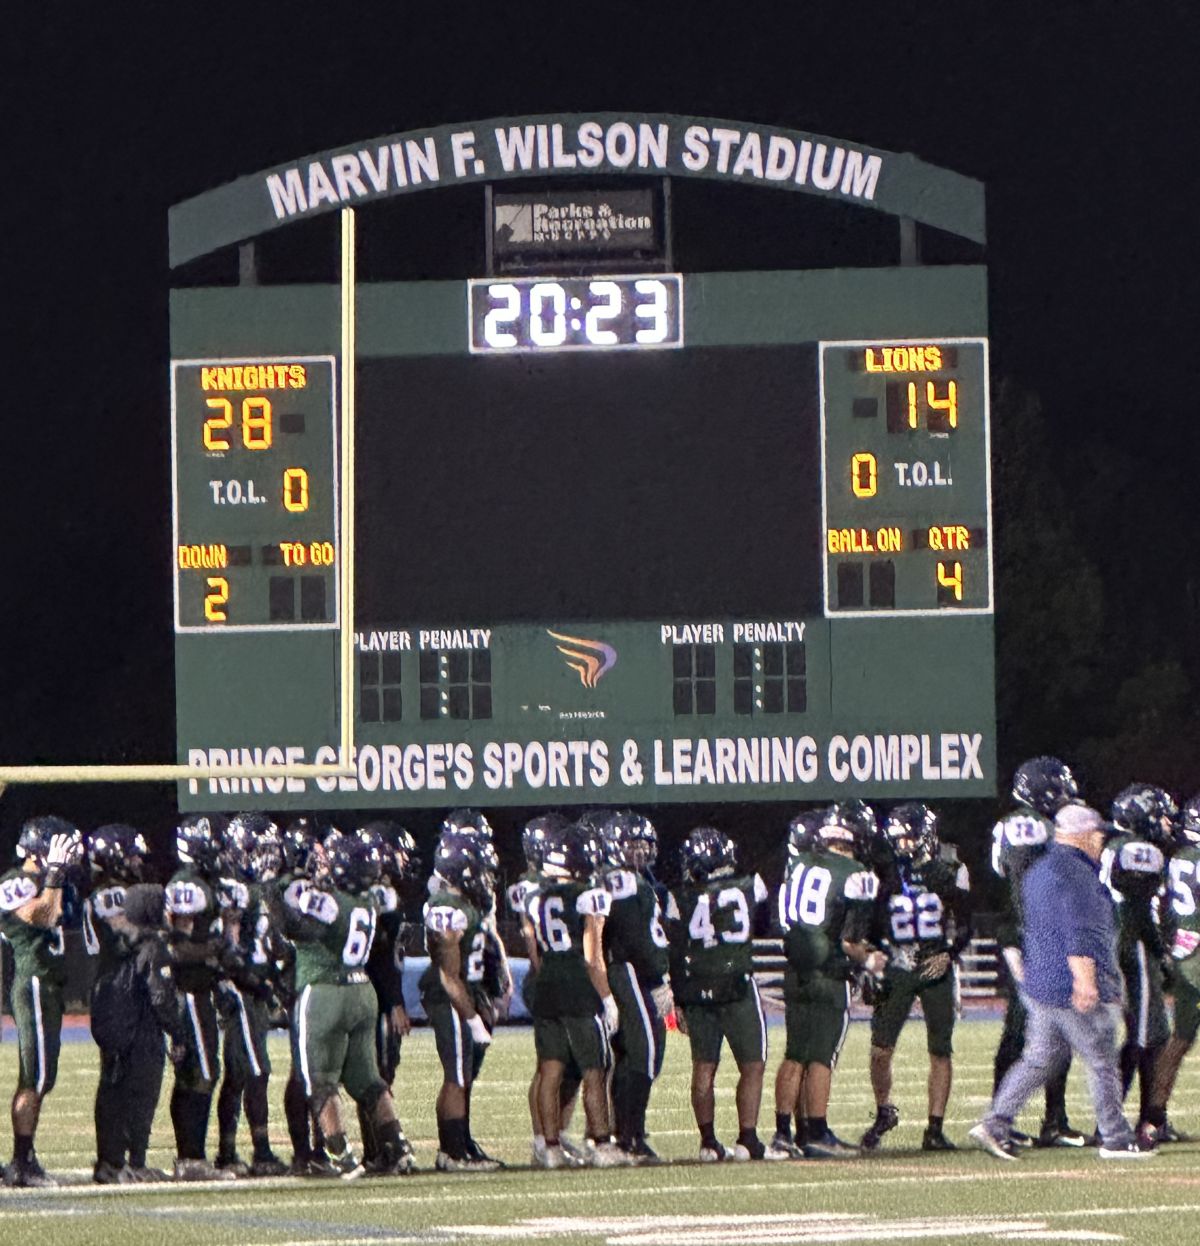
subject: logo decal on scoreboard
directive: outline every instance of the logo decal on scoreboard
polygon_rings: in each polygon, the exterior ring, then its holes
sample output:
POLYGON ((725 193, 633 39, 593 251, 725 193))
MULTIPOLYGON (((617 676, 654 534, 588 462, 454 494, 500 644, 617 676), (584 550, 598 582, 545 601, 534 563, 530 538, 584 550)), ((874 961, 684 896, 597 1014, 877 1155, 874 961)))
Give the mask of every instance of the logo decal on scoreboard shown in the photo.
POLYGON ((567 665, 578 673, 584 688, 595 688, 602 677, 617 664, 617 652, 615 648, 601 641, 559 634, 547 629, 547 634, 560 643, 556 647, 567 658, 567 665))

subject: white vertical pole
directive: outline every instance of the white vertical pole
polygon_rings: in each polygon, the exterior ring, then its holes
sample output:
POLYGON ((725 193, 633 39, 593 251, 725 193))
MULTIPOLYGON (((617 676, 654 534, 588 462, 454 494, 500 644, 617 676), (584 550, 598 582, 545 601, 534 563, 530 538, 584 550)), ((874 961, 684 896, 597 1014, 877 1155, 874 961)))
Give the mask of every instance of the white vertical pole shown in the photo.
POLYGON ((352 208, 341 210, 341 420, 340 525, 341 531, 339 577, 341 602, 340 659, 341 678, 340 683, 341 767, 348 769, 352 766, 354 727, 354 634, 355 398, 355 292, 356 272, 355 249, 355 214, 352 208))

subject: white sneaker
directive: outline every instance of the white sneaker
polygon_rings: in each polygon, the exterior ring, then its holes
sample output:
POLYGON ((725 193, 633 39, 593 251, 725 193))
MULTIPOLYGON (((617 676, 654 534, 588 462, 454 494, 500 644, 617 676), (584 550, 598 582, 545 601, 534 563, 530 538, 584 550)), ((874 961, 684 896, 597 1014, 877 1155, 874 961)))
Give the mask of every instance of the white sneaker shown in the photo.
POLYGON ((568 1137, 564 1135, 560 1137, 560 1144, 567 1161, 567 1166, 576 1167, 586 1166, 588 1162, 585 1150, 575 1143, 568 1137))
POLYGON ((531 1153, 532 1163, 534 1167, 544 1167, 544 1161, 546 1153, 546 1145, 544 1137, 535 1137, 532 1142, 531 1153))
POLYGON ((715 1147, 701 1146, 699 1153, 699 1160, 703 1163, 712 1163, 728 1161, 732 1158, 726 1148, 718 1141, 715 1147))
POLYGON ((436 1171, 447 1172, 468 1172, 475 1173, 496 1171, 500 1166, 499 1161, 490 1158, 455 1158, 439 1150, 435 1163, 436 1171))
POLYGON ((803 1151, 792 1142, 776 1134, 765 1148, 763 1158, 769 1161, 796 1159, 803 1158, 803 1151))
POLYGON ((561 1145, 546 1145, 540 1165, 543 1169, 552 1170, 573 1166, 567 1158, 561 1145))
POLYGON ((602 1168, 622 1166, 628 1166, 633 1162, 633 1158, 627 1153, 610 1141, 597 1144, 589 1139, 587 1143, 587 1164, 591 1167, 602 1168))
POLYGON ((1099 1158, 1107 1160, 1143 1160, 1156 1157, 1157 1153, 1155 1149, 1144 1148, 1135 1140, 1121 1146, 1110 1146, 1101 1145, 1098 1150, 1099 1158))
POLYGON ((997 1159, 1004 1161, 1015 1161, 1018 1157, 1012 1145, 1007 1139, 998 1137, 992 1134, 985 1124, 981 1122, 968 1131, 968 1137, 974 1145, 987 1152, 997 1159))

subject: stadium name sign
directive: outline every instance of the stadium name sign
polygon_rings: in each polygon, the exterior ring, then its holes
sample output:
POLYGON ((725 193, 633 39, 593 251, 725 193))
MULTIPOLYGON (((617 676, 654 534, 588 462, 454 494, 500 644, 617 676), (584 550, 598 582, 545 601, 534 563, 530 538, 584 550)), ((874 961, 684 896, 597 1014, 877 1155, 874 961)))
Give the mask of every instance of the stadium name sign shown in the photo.
POLYGON ((742 122, 664 114, 598 113, 502 118, 402 132, 355 143, 248 176, 175 206, 170 212, 170 261, 173 266, 296 220, 397 195, 474 181, 601 174, 694 177, 754 184, 819 195, 916 220, 980 242, 985 238, 982 188, 969 178, 923 163, 910 154, 893 153, 815 134, 742 122))
MULTIPOLYGON (((835 789, 846 783, 934 783, 984 779, 979 756, 985 739, 981 732, 958 732, 834 735, 822 742, 811 736, 781 736, 626 739, 616 745, 608 740, 489 741, 478 747, 466 742, 360 745, 355 751, 355 775, 341 778, 208 779, 209 794, 305 793, 312 781, 322 793, 449 792, 457 798, 483 798, 555 790, 591 797, 601 793, 642 788, 786 786, 795 797, 794 785, 835 789)), ((246 748, 188 749, 187 764, 196 767, 331 764, 337 761, 337 749, 323 745, 310 760, 297 745, 246 748)), ((198 795, 202 780, 191 780, 190 792, 198 795)))

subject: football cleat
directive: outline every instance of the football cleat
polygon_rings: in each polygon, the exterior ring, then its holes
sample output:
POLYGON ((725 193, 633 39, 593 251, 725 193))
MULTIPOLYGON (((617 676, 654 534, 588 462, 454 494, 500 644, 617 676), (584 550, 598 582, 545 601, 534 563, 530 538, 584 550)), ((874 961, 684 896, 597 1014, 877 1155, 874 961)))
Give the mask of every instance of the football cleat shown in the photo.
POLYGON ((31 1155, 29 1159, 22 1161, 13 1160, 4 1172, 4 1185, 14 1188, 56 1188, 59 1184, 57 1180, 47 1174, 38 1161, 35 1155, 31 1155))
POLYGON ((1044 1122, 1037 1138, 1033 1144, 1039 1148, 1054 1147, 1060 1147, 1083 1148, 1087 1143, 1087 1138, 1083 1133, 1072 1128, 1067 1124, 1058 1125, 1044 1122))
POLYGON ((485 1157, 478 1159, 469 1156, 453 1157, 442 1151, 438 1151, 435 1163, 435 1169, 440 1172, 452 1173, 457 1172, 475 1173, 496 1171, 501 1165, 499 1161, 485 1157))
POLYGON ((795 1159, 800 1159, 804 1157, 804 1150, 789 1137, 777 1132, 766 1148, 764 1158, 768 1160, 795 1159))
POLYGON ((338 1178, 347 1181, 355 1180, 365 1175, 367 1171, 351 1147, 347 1146, 341 1154, 336 1156, 331 1154, 329 1158, 330 1165, 338 1178))
POLYGON ((568 1159, 561 1144, 546 1144, 541 1154, 540 1167, 549 1170, 555 1170, 575 1165, 568 1159))
POLYGON ((970 1129, 967 1135, 973 1144, 1000 1160, 1005 1161, 1012 1161, 1018 1158, 1016 1152, 1011 1147, 1007 1138, 1001 1138, 991 1132, 983 1122, 970 1129))
POLYGON ((1146 1144, 1136 1138, 1122 1145, 1116 1145, 1112 1146, 1101 1144, 1098 1153, 1100 1158, 1106 1160, 1143 1160, 1153 1158, 1158 1154, 1152 1144, 1146 1144))
POLYGON ((717 1140, 714 1146, 701 1145, 699 1152, 699 1162, 704 1163, 712 1163, 730 1161, 732 1157, 730 1152, 717 1140))
POLYGON ((611 1141, 596 1142, 592 1139, 588 1139, 585 1146, 585 1162, 588 1167, 602 1168, 622 1166, 628 1166, 634 1163, 633 1157, 611 1141))
POLYGON ((1034 1139, 1029 1135, 1021 1131, 1014 1129, 1010 1129, 1009 1134, 1008 1141, 1011 1146, 1020 1149, 1032 1148, 1035 1144, 1034 1139))
MULTIPOLYGON (((480 1171, 493 1171, 506 1167, 503 1162, 489 1155, 473 1137, 467 1137, 467 1153, 469 1158, 475 1161, 492 1166, 480 1171)), ((413 1158, 410 1144, 407 1153, 410 1160, 413 1158)), ((407 1139, 402 1140, 407 1144, 407 1139)))
POLYGON ((566 1158, 568 1166, 575 1167, 583 1167, 586 1163, 585 1151, 564 1134, 560 1138, 560 1146, 566 1158))
POLYGON ((123 1172, 128 1175, 132 1183, 142 1184, 166 1182, 171 1180, 170 1174, 161 1169, 149 1166, 135 1166, 127 1164, 123 1172))
POLYGON ((940 1151, 945 1152, 958 1150, 957 1145, 947 1138, 941 1129, 929 1127, 924 1131, 922 1142, 922 1151, 940 1151))
POLYGON ((1168 1117, 1156 1131, 1156 1140, 1159 1144, 1168 1143, 1186 1143, 1195 1140, 1192 1136, 1177 1130, 1168 1117))
POLYGON ((217 1156, 216 1167, 224 1171, 231 1172, 236 1178, 244 1178, 250 1176, 250 1166, 235 1153, 228 1156, 217 1156))
POLYGON ((815 1138, 810 1138, 804 1145, 802 1152, 805 1158, 815 1159, 852 1157, 858 1155, 858 1148, 838 1138, 828 1127, 824 1133, 815 1138))
POLYGON ((761 1160, 765 1159, 766 1149, 761 1141, 756 1137, 747 1142, 736 1142, 728 1157, 735 1162, 745 1162, 761 1160))
POLYGON ((99 1160, 95 1165, 93 1171, 93 1183, 107 1185, 129 1183, 122 1181, 122 1175, 125 1170, 124 1166, 118 1167, 107 1161, 99 1160))
POLYGON ((635 1138, 632 1146, 628 1149, 636 1164, 640 1166, 655 1166, 663 1163, 662 1159, 649 1145, 644 1137, 635 1138))
POLYGON ((219 1168, 204 1159, 192 1158, 177 1158, 174 1163, 173 1180, 183 1182, 218 1181, 231 1181, 236 1179, 236 1174, 230 1170, 219 1168))
POLYGON ((256 1178, 275 1177, 288 1175, 288 1166, 273 1153, 269 1153, 259 1158, 255 1158, 249 1168, 249 1175, 256 1178))
POLYGON ((888 1104, 878 1107, 875 1121, 862 1136, 860 1140, 860 1146, 862 1150, 871 1151, 877 1150, 881 1143, 883 1135, 897 1127, 899 1119, 898 1109, 893 1105, 888 1104))

